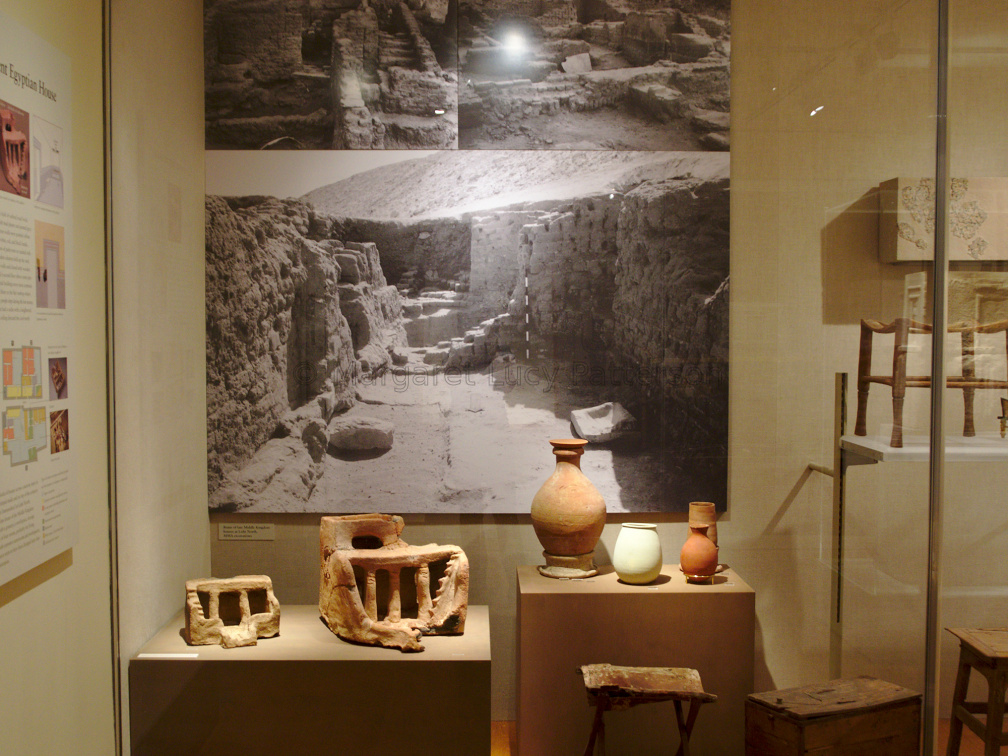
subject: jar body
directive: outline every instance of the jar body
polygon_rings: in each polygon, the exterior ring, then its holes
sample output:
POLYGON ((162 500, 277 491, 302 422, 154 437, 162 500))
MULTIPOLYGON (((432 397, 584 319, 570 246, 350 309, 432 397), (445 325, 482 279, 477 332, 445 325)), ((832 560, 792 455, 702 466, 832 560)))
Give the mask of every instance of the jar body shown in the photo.
POLYGON ((645 523, 623 523, 613 553, 613 565, 622 582, 639 585, 653 582, 661 572, 663 556, 656 525, 645 523))
POLYGON ((577 439, 550 440, 556 459, 556 468, 532 499, 531 518, 535 532, 544 550, 546 569, 540 568, 540 572, 551 577, 587 577, 597 573, 592 559, 594 550, 605 524, 606 509, 604 500, 590 480, 581 472, 579 462, 585 441, 577 439))
POLYGON ((706 535, 707 526, 690 524, 690 534, 685 543, 680 554, 680 567, 687 577, 711 577, 718 569, 718 549, 706 535))

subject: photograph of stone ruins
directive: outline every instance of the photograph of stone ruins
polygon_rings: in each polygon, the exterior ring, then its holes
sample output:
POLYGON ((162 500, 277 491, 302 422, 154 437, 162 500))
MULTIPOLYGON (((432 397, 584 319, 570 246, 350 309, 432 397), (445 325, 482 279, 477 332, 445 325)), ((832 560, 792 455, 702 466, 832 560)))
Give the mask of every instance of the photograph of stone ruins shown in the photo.
POLYGON ((453 0, 204 0, 204 64, 207 149, 424 149, 457 147, 458 130, 457 33, 453 0))
MULTIPOLYGON (((555 466, 547 439, 580 435, 589 440, 581 467, 605 498, 609 511, 684 511, 693 499, 725 503, 727 484, 729 238, 729 157, 725 152, 443 150, 422 157, 404 151, 400 163, 370 168, 296 198, 207 196, 206 205, 207 386, 210 507, 218 511, 528 513, 532 496, 555 466)), ((312 160, 312 153, 289 153, 296 172, 298 159, 312 160)))
POLYGON ((461 0, 458 24, 459 68, 458 122, 460 148, 542 149, 728 150, 729 112, 730 1, 719 0, 461 0))
POLYGON ((206 141, 207 149, 524 149, 729 150, 730 0, 343 0, 204 0, 206 141))

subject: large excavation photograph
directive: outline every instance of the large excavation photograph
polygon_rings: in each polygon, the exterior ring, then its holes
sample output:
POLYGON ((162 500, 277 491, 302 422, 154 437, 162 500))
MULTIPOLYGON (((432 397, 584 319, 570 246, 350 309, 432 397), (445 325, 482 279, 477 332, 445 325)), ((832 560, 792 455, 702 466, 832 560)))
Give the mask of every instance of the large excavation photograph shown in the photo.
MULTIPOLYGON (((580 466, 605 498, 609 511, 685 511, 690 500, 725 501, 727 480, 729 243, 729 158, 724 152, 444 150, 428 153, 370 153, 387 165, 358 152, 360 170, 291 198, 281 179, 320 169, 321 153, 292 153, 276 189, 208 194, 206 201, 207 393, 210 506, 217 511, 527 513, 533 495, 555 466, 548 440, 576 435, 589 440, 580 466)), ((271 152, 242 154, 246 165, 271 152)))

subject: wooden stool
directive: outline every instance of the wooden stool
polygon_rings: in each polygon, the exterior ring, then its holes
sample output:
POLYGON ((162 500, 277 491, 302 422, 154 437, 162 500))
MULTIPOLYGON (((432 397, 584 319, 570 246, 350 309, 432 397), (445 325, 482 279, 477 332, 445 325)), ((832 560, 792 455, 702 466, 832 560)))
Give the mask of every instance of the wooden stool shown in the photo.
POLYGON ((959 753, 963 722, 985 742, 984 756, 998 756, 1001 746, 1008 745, 1008 733, 1002 732, 1005 707, 1005 694, 1008 683, 1008 629, 972 629, 946 628, 960 640, 960 659, 953 697, 947 755, 955 756, 959 753), (986 678, 988 686, 988 699, 986 703, 965 701, 971 669, 976 669, 986 678), (986 723, 981 722, 975 714, 986 714, 986 723))
POLYGON ((746 702, 746 756, 849 756, 854 753, 875 756, 920 756, 921 695, 889 682, 867 677, 860 677, 750 695, 746 702))
POLYGON ((605 756, 603 712, 624 710, 640 704, 673 700, 680 739, 677 756, 690 756, 689 739, 701 705, 718 699, 715 695, 704 692, 698 671, 687 668, 613 666, 608 664, 582 665, 581 670, 590 705, 596 706, 593 725, 584 756, 592 756, 597 737, 602 755, 605 756), (684 701, 690 701, 690 708, 684 720, 682 705, 684 701))

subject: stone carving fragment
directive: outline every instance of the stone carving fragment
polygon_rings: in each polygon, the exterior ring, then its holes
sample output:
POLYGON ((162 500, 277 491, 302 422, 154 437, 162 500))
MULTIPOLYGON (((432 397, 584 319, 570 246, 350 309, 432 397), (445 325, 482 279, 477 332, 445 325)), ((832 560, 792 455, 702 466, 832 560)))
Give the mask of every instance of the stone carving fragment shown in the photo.
POLYGON ((337 451, 386 451, 392 447, 394 436, 394 426, 391 422, 373 417, 356 416, 352 417, 337 417, 330 422, 327 430, 329 447, 337 451))
POLYGON ((561 66, 565 73, 587 73, 591 71, 592 67, 589 53, 585 52, 569 56, 562 61, 561 66))
POLYGON ((271 579, 264 575, 243 575, 225 579, 209 578, 186 581, 186 604, 184 638, 189 645, 204 645, 219 644, 227 648, 257 644, 257 639, 276 636, 279 632, 280 606, 273 592, 271 579))
MULTIPOLYGON (((950 179, 948 255, 950 260, 1004 260, 1006 255, 1004 240, 1008 237, 1008 219, 1002 211, 1008 192, 1008 179, 1000 176, 950 179)), ((879 186, 879 251, 881 260, 888 263, 932 259, 935 224, 936 185, 934 178, 900 177, 881 182, 879 186)))
POLYGON ((403 651, 422 651, 421 634, 463 634, 468 604, 469 570, 468 560, 462 549, 453 545, 410 546, 400 538, 404 525, 402 517, 377 514, 355 515, 322 517, 320 531, 320 575, 319 610, 328 627, 343 639, 359 643, 397 648, 403 651), (404 570, 413 572, 417 599, 416 618, 404 616, 400 579, 404 570), (387 573, 388 588, 387 605, 379 612, 378 591, 378 572, 387 573), (445 564, 444 574, 432 598, 430 590, 431 566, 435 562, 445 564), (355 575, 355 567, 361 576, 364 589, 363 599, 355 575))
POLYGON ((600 405, 584 409, 572 410, 571 415, 571 421, 578 436, 591 442, 600 443, 610 441, 630 433, 636 429, 636 419, 618 402, 607 402, 600 405))

